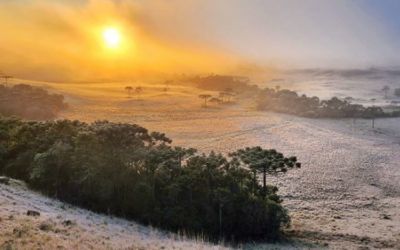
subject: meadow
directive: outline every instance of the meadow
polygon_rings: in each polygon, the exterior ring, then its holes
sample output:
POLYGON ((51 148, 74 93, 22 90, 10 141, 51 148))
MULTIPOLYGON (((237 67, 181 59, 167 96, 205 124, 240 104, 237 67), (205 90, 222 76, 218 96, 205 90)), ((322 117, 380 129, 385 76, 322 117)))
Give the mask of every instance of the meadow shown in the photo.
POLYGON ((399 246, 400 229, 399 220, 400 189, 399 142, 400 131, 397 125, 400 119, 396 118, 378 119, 376 129, 370 129, 370 120, 356 119, 311 119, 267 112, 256 111, 253 99, 237 99, 235 105, 202 107, 202 100, 198 98, 199 94, 205 93, 213 95, 218 93, 185 86, 171 86, 167 92, 163 91, 163 84, 130 84, 134 86, 142 86, 143 92, 139 95, 128 96, 125 88, 129 83, 70 84, 50 84, 38 83, 65 96, 71 107, 60 114, 60 118, 77 119, 88 122, 105 119, 116 122, 136 123, 153 131, 165 132, 173 141, 173 145, 198 148, 201 152, 227 152, 247 146, 261 146, 265 148, 274 148, 287 155, 296 155, 304 167, 284 176, 272 177, 267 181, 280 188, 279 193, 284 199, 283 205, 288 208, 292 219, 291 235, 307 241, 327 242, 331 247, 351 246, 355 247, 367 244, 373 246, 395 248, 399 246))

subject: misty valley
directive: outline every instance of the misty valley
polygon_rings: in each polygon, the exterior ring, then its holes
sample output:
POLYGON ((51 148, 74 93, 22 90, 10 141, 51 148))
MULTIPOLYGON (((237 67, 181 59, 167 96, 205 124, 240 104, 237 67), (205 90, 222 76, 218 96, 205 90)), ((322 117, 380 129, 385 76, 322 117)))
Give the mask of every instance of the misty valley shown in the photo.
POLYGON ((251 0, 0 0, 0 250, 81 250, 244 249, 301 249, 400 250, 400 0, 251 0))
MULTIPOLYGON (((25 181, 29 187, 53 198, 97 212, 114 215, 184 235, 188 238, 202 236, 204 241, 219 242, 223 239, 231 246, 249 246, 248 240, 256 241, 259 247, 272 241, 284 246, 322 247, 346 244, 364 244, 366 236, 356 235, 371 223, 386 222, 380 226, 395 234, 398 227, 392 225, 396 219, 396 199, 390 198, 398 192, 398 180, 389 178, 390 174, 400 170, 392 168, 398 146, 390 142, 399 134, 396 123, 399 111, 394 104, 397 99, 395 87, 391 91, 378 90, 376 99, 381 98, 380 106, 352 98, 333 97, 320 101, 318 97, 310 97, 284 87, 290 87, 290 82, 272 80, 265 86, 250 83, 249 78, 218 75, 183 77, 150 83, 97 83, 87 84, 31 82, 1 85, 1 173, 6 176, 25 181), (344 218, 354 221, 353 228, 344 223, 344 218), (359 189, 372 189, 371 193, 360 194, 359 189), (364 216, 358 212, 363 207, 364 216)), ((368 241, 377 246, 397 246, 391 237, 368 237, 368 241)))

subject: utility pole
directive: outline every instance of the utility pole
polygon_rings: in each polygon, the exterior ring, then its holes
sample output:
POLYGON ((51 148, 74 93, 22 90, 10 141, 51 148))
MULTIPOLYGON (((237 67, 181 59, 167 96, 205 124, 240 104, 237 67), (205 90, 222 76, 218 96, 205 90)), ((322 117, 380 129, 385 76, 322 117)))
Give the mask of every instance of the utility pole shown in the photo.
POLYGON ((2 78, 4 78, 4 82, 5 86, 8 86, 8 80, 14 78, 11 76, 7 75, 3 75, 2 78))
MULTIPOLYGON (((374 130, 375 126, 375 110, 373 110, 372 117, 372 127, 374 130)), ((373 104, 372 107, 376 108, 375 107, 375 103, 376 99, 374 98, 371 99, 371 100, 373 104)))

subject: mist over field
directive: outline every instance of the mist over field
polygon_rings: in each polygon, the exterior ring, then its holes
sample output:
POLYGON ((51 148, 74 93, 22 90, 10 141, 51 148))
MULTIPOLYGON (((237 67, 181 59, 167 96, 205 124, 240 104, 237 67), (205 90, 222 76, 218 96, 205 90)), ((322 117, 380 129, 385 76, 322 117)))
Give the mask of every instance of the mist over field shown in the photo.
POLYGON ((400 100, 400 35, 399 2, 395 0, 320 1, 316 0, 251 1, 237 0, 133 0, 129 1, 113 0, 2 0, 0 7, 0 249, 87 249, 400 249, 400 100))

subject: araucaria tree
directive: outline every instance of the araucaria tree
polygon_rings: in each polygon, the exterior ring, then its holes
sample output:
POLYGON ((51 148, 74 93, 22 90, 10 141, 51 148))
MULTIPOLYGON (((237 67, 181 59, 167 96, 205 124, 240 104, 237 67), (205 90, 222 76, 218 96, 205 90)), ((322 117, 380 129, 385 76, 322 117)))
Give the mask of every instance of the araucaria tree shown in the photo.
POLYGON ((135 88, 135 92, 137 96, 137 97, 139 100, 142 92, 143 92, 143 88, 140 86, 139 86, 135 88))
POLYGON ((165 86, 163 89, 164 92, 168 92, 169 91, 169 87, 172 82, 173 84, 173 81, 171 80, 167 80, 164 82, 165 86))
POLYGON ((216 97, 212 97, 209 101, 210 103, 219 104, 220 104, 224 102, 220 99, 216 97))
POLYGON ((204 99, 204 107, 207 107, 207 103, 208 99, 212 97, 210 94, 203 94, 199 95, 199 98, 204 99))
POLYGON ((283 156, 283 154, 278 152, 274 149, 267 150, 260 147, 248 147, 244 149, 241 149, 231 154, 232 157, 248 166, 248 167, 253 173, 253 181, 255 186, 257 182, 257 173, 261 173, 263 178, 263 187, 262 194, 265 198, 268 192, 266 181, 267 175, 276 175, 279 173, 286 173, 288 169, 295 168, 293 167, 300 168, 302 163, 297 162, 297 158, 294 156, 287 158, 283 156))
POLYGON ((128 97, 131 97, 132 92, 133 88, 130 86, 126 86, 125 89, 128 93, 128 97))

